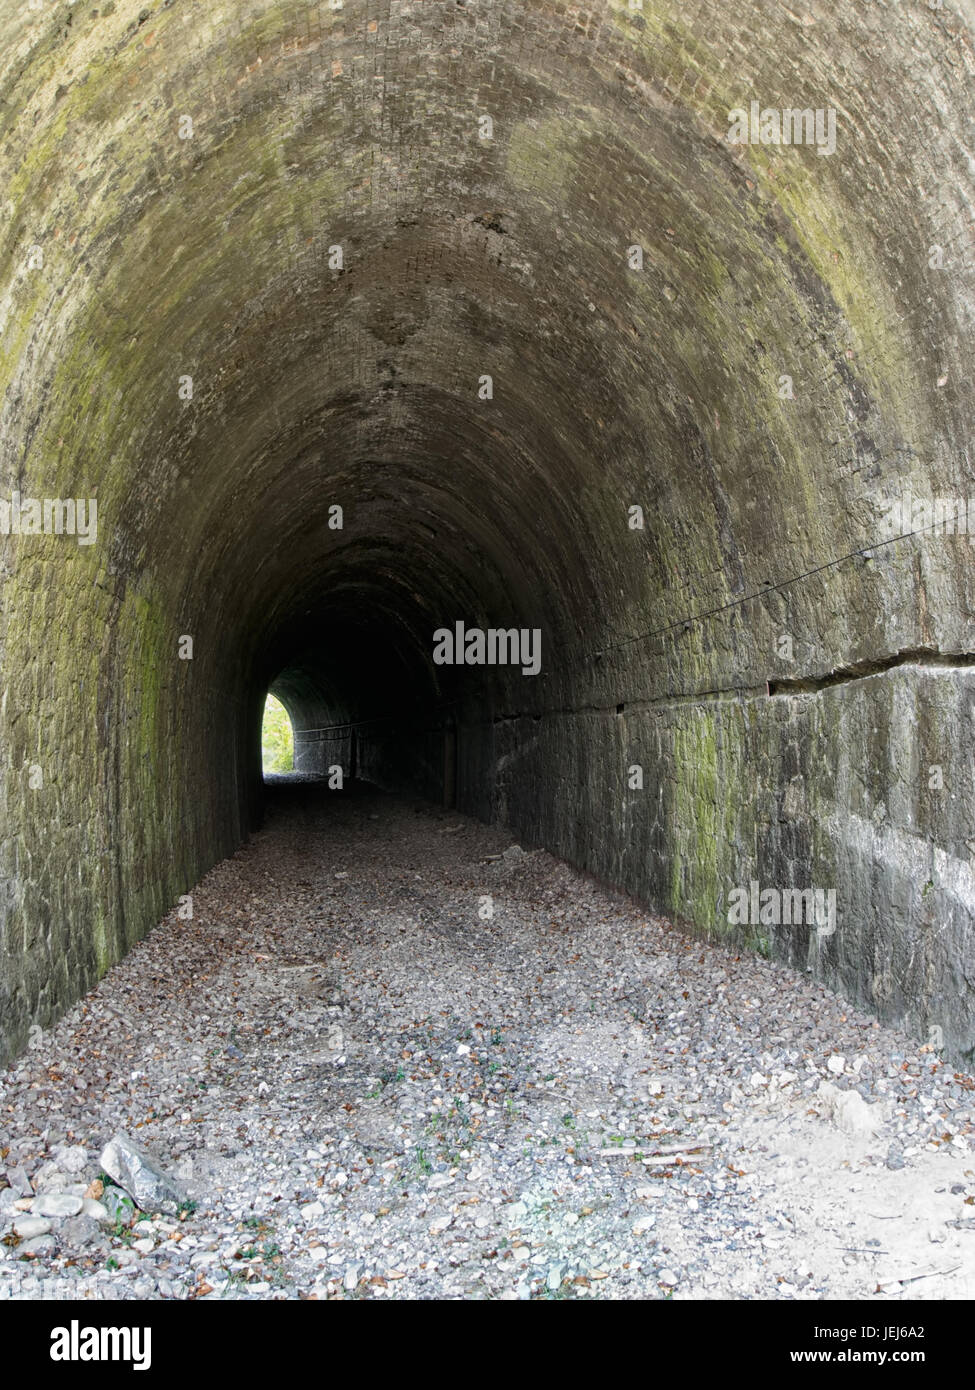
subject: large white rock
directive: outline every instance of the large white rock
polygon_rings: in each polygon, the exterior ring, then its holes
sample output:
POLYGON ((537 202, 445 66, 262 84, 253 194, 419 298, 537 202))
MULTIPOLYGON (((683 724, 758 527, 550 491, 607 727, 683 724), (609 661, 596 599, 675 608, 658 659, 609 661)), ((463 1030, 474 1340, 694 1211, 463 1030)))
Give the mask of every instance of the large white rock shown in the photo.
POLYGON ((880 1104, 868 1105, 856 1090, 840 1090, 830 1082, 822 1081, 819 1086, 817 1096, 821 1111, 842 1130, 851 1134, 867 1135, 879 1133, 883 1126, 883 1110, 880 1104))
POLYGON ((123 1134, 117 1134, 103 1149, 100 1160, 103 1170, 122 1188, 129 1194, 140 1210, 151 1212, 159 1211, 175 1215, 187 1198, 186 1191, 178 1180, 165 1171, 158 1160, 142 1147, 123 1134))

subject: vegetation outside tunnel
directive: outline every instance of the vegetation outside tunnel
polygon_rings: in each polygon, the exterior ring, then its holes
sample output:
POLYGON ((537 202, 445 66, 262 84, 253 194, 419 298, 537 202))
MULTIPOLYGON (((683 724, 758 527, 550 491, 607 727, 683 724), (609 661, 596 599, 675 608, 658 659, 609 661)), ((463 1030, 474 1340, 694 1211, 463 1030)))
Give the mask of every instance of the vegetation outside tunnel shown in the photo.
POLYGON ((294 771, 294 740, 291 722, 284 705, 269 693, 265 704, 262 728, 262 764, 264 773, 282 773, 294 771))

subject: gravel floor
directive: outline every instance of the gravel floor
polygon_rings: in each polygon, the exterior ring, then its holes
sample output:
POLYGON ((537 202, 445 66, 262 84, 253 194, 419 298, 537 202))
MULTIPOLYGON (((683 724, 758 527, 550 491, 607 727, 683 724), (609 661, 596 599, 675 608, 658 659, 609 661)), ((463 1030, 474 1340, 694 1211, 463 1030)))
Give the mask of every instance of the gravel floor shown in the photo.
POLYGON ((0 1298, 489 1298, 973 1298, 975 1289, 975 1081, 791 970, 699 942, 543 853, 523 853, 505 833, 438 809, 361 790, 341 795, 282 778, 263 830, 194 889, 192 921, 171 914, 12 1070, 0 1075, 0 1298), (52 1214, 51 1197, 98 1196, 101 1146, 122 1130, 183 1179, 193 1200, 178 1216, 116 1221, 52 1214))

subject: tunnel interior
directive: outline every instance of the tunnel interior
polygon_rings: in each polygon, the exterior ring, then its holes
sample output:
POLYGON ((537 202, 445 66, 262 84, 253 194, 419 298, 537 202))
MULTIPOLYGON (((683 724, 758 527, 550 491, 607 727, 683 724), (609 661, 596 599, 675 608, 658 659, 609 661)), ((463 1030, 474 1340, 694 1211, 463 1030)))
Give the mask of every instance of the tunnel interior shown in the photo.
POLYGON ((747 925, 743 941, 818 974, 882 1016, 940 1032, 955 1056, 975 1046, 972 705, 973 562, 967 537, 932 538, 889 523, 891 499, 972 494, 972 47, 969 23, 949 6, 660 4, 657 0, 340 0, 26 5, 0 0, 2 476, 5 499, 96 499, 97 539, 22 529, 3 544, 0 1056, 10 1056, 94 982, 220 858, 232 853, 262 817, 260 719, 270 689, 294 721, 299 769, 330 767, 503 825, 703 932, 731 936, 729 893, 749 882, 836 890, 837 931, 747 925), (456 625, 540 634, 541 666, 437 664, 433 634, 456 625), (761 107, 835 112, 836 148, 729 139, 729 111, 761 107))
MULTIPOLYGON (((520 525, 516 478, 507 484, 504 499, 486 500, 496 488, 498 462, 477 418, 478 398, 453 402, 457 414, 470 416, 471 464, 465 478, 450 482, 450 443, 432 444, 422 472, 399 462, 369 460, 357 467, 354 485, 322 497, 302 518, 301 528, 284 547, 289 566, 277 581, 274 604, 258 601, 265 614, 254 640, 254 689, 268 688, 288 709, 296 735, 296 771, 326 773, 333 767, 391 790, 410 790, 435 800, 456 800, 453 777, 449 796, 444 784, 445 738, 455 737, 458 716, 525 706, 525 698, 497 664, 474 666, 437 661, 435 633, 448 631, 455 646, 457 622, 477 632, 505 631, 541 644, 568 619, 558 611, 572 565, 571 547, 546 536, 540 520, 563 507, 557 495, 538 506, 530 527, 520 525)), ((415 413, 425 420, 428 408, 418 402, 415 413)), ((543 479, 534 484, 539 491, 553 485, 543 479)))

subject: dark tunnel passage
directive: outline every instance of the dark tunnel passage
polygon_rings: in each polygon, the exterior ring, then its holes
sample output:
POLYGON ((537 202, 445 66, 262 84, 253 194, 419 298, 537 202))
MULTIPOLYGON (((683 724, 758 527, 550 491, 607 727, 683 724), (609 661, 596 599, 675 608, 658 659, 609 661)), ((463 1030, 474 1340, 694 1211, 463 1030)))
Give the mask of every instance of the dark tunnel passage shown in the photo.
MULTIPOLYGON (((446 739, 457 745, 457 721, 477 720, 484 707, 520 709, 526 698, 517 688, 527 679, 544 678, 544 657, 533 676, 512 681, 511 672, 487 661, 494 654, 485 647, 483 666, 438 662, 436 632, 447 631, 455 638, 458 621, 468 630, 510 633, 520 649, 522 631, 541 648, 566 620, 559 612, 572 554, 559 555, 539 527, 533 535, 519 535, 517 497, 496 505, 447 495, 413 496, 407 484, 389 482, 387 497, 354 504, 318 527, 320 550, 311 542, 307 581, 302 575, 281 616, 270 614, 260 640, 257 689, 267 683, 289 712, 296 732, 296 770, 323 773, 333 766, 389 789, 409 790, 437 801, 444 797, 446 739), (376 534, 389 538, 385 546, 376 545, 376 534)), ((536 509, 538 517, 562 510, 558 497, 536 509)), ((449 801, 459 795, 454 772, 449 801)), ((292 565, 300 553, 298 543, 290 549, 292 565)), ((474 787, 459 792, 467 801, 474 787)))
POLYGON ((330 768, 500 824, 700 931, 749 945, 802 968, 961 1057, 975 1047, 972 631, 975 573, 968 536, 932 536, 902 499, 969 498, 972 480, 972 48, 970 25, 949 8, 813 5, 805 19, 781 5, 604 1, 585 8, 546 0, 186 3, 42 9, 0 0, 2 499, 95 499, 97 538, 24 528, 3 538, 0 898, 0 1058, 11 1056, 91 985, 262 818, 260 719, 269 688, 292 716, 300 771, 330 768), (834 110, 836 150, 729 139, 729 113, 757 99, 764 107, 834 110), (731 916, 734 893, 750 886, 836 892, 836 931, 731 916), (539 665, 436 662, 437 631, 537 633, 539 665))

